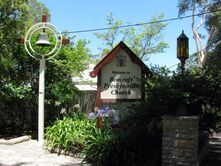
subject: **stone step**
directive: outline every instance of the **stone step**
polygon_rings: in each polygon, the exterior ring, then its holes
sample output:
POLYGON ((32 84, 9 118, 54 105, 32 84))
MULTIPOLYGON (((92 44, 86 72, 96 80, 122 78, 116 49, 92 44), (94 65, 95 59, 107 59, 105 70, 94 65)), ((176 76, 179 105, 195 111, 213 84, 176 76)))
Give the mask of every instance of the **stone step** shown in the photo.
POLYGON ((209 145, 212 146, 221 146, 221 140, 220 142, 218 141, 209 141, 209 145))
POLYGON ((214 146, 221 147, 221 143, 220 142, 216 142, 212 141, 214 142, 209 142, 209 146, 214 146))
POLYGON ((210 160, 206 160, 208 161, 203 161, 201 165, 199 166, 220 166, 221 164, 221 162, 212 160, 213 161, 210 160))
POLYGON ((205 156, 205 158, 213 159, 220 160, 221 162, 221 155, 217 153, 206 153, 205 156))
POLYGON ((212 147, 208 147, 208 152, 212 152, 219 153, 221 156, 221 148, 212 147))
POLYGON ((204 156, 200 166, 221 166, 221 156, 218 152, 218 154, 212 153, 206 153, 208 154, 204 154, 206 155, 204 156))
POLYGON ((218 142, 216 143, 221 144, 220 140, 221 142, 221 137, 210 137, 209 140, 209 142, 218 142))
POLYGON ((221 166, 221 137, 210 137, 209 139, 209 143, 207 151, 204 155, 201 163, 200 166, 221 166))

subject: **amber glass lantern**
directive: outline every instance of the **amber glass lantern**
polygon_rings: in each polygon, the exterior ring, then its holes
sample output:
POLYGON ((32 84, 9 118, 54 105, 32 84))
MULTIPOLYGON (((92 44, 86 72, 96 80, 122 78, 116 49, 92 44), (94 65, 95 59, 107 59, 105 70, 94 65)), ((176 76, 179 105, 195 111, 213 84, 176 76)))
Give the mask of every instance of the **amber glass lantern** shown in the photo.
POLYGON ((186 58, 187 60, 189 56, 189 39, 184 33, 184 31, 182 31, 182 33, 177 39, 177 57, 181 62, 185 62, 186 58))

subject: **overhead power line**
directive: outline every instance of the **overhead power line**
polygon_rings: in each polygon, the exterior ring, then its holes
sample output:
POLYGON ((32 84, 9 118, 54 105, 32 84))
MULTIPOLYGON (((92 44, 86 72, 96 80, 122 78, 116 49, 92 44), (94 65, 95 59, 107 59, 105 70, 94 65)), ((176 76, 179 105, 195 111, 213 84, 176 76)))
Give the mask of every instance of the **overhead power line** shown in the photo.
MULTIPOLYGON (((201 50, 199 50, 199 51, 194 53, 189 56, 189 58, 191 58, 198 54, 199 53, 206 50, 206 49, 210 49, 210 50, 214 48, 215 47, 211 48, 209 47, 211 46, 209 46, 201 50)), ((167 68, 170 69, 175 67, 179 64, 180 64, 180 63, 181 62, 177 63, 167 68)))
MULTIPOLYGON (((92 32, 108 30, 114 28, 119 28, 117 29, 124 28, 133 27, 146 25, 151 24, 166 22, 174 21, 179 20, 180 20, 193 17, 200 16, 208 14, 217 12, 221 12, 221 9, 212 11, 204 12, 203 12, 195 14, 179 17, 172 18, 159 20, 157 21, 152 21, 141 23, 132 24, 117 26, 119 27, 108 27, 100 28, 88 29, 82 30, 70 31, 62 32, 66 34, 77 33, 83 33, 92 32)), ((173 65, 169 67, 167 68, 170 69, 178 65, 180 63, 178 63, 173 65)), ((188 57, 193 57, 194 55, 198 53, 199 52, 197 52, 193 54, 188 57)), ((204 49, 202 50, 200 51, 202 51, 206 50, 204 49)))
POLYGON ((221 11, 221 8, 220 10, 216 10, 212 11, 204 12, 199 13, 185 16, 172 18, 159 20, 157 21, 152 21, 141 23, 131 24, 118 26, 116 27, 108 27, 98 28, 90 29, 80 30, 64 32, 66 34, 77 33, 81 33, 92 32, 108 30, 114 28, 119 28, 117 29, 124 28, 133 27, 146 25, 151 24, 166 22, 174 21, 184 19, 193 17, 197 16, 201 16, 203 15, 221 11))

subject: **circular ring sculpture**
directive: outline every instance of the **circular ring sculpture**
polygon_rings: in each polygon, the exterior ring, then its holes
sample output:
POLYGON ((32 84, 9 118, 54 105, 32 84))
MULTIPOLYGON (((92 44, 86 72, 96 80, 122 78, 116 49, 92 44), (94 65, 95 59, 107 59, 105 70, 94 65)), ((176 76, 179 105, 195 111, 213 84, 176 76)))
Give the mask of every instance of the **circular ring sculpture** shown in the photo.
POLYGON ((35 24, 31 27, 30 27, 25 36, 24 42, 25 48, 29 55, 34 58, 40 60, 40 59, 44 59, 47 60, 52 58, 57 55, 62 46, 62 36, 60 32, 57 28, 57 27, 52 24, 51 24, 47 22, 42 22, 40 23, 35 24), (55 40, 55 44, 53 48, 48 50, 48 52, 43 54, 39 53, 33 48, 31 40, 32 40, 33 36, 37 31, 42 30, 47 30, 51 32, 54 36, 55 40))

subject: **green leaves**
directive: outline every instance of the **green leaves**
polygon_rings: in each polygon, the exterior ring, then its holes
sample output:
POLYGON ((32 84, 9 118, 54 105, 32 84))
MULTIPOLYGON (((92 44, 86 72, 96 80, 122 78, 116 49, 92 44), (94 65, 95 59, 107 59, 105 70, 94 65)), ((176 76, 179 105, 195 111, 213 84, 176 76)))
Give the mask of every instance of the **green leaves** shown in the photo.
POLYGON ((107 21, 107 25, 112 28, 110 29, 109 29, 107 33, 95 33, 95 36, 100 39, 104 41, 105 44, 103 45, 106 45, 109 49, 113 49, 116 43, 116 40, 118 37, 122 32, 118 27, 122 25, 122 21, 120 20, 115 21, 113 17, 112 13, 109 13, 106 20, 107 21))
POLYGON ((95 165, 100 166, 104 165, 103 161, 105 160, 106 155, 110 155, 113 153, 109 153, 106 151, 108 151, 112 148, 114 137, 112 130, 107 128, 103 128, 99 129, 95 127, 93 129, 88 132, 88 136, 89 136, 86 142, 86 145, 83 151, 83 154, 85 154, 85 157, 83 162, 92 163, 95 165))
POLYGON ((83 40, 77 40, 76 43, 69 46, 64 47, 57 56, 54 59, 50 60, 65 72, 70 75, 76 75, 85 68, 85 64, 89 61, 90 53, 89 55, 89 50, 86 46, 87 42, 83 40))
POLYGON ((46 139, 46 146, 55 150, 57 149, 59 150, 63 150, 77 154, 77 153, 81 153, 84 147, 85 147, 86 141, 90 136, 88 135, 90 130, 91 132, 96 124, 92 121, 87 120, 87 119, 83 114, 81 115, 77 114, 73 117, 66 117, 62 120, 58 120, 54 122, 54 124, 46 129, 46 135, 45 133, 46 139))
POLYGON ((22 86, 20 86, 22 85, 18 86, 12 83, 8 83, 10 84, 6 84, 3 86, 2 93, 7 93, 8 96, 14 96, 12 97, 22 99, 26 97, 26 95, 25 97, 26 93, 31 91, 31 87, 26 85, 22 86))
MULTIPOLYGON (((18 37, 24 36, 28 29, 34 24, 41 21, 42 14, 47 14, 49 17, 48 21, 50 21, 50 14, 44 4, 40 3, 36 0, 13 0, 9 1, 3 0, 0 3, 0 70, 0 110, 1 118, 6 120, 0 122, 0 126, 12 126, 14 128, 19 127, 25 127, 32 130, 36 130, 35 122, 37 121, 37 107, 39 72, 39 61, 31 58, 25 50, 24 46, 19 45, 17 42, 18 37), (10 116, 12 112, 14 116, 10 116), (21 119, 21 125, 19 124, 21 119), (13 126, 18 124, 18 126, 13 126)), ((73 42, 68 46, 63 46, 56 57, 46 62, 45 87, 45 118, 46 125, 51 123, 57 118, 61 116, 59 111, 63 108, 69 111, 76 102, 75 98, 78 92, 72 81, 72 76, 79 74, 84 69, 86 61, 88 64, 90 55, 87 46, 86 48, 87 43, 83 40, 79 40, 74 43, 73 42), (60 106, 56 106, 56 102, 60 102, 60 106)), ((38 36, 42 29, 33 34, 32 42, 34 50, 43 54, 48 53, 48 49, 51 49, 54 45, 55 40, 48 30, 46 28, 52 47, 44 48, 34 45, 38 39, 38 36)), ((66 35, 66 38, 74 40, 74 38, 66 35)))
POLYGON ((148 25, 144 25, 134 28, 136 27, 129 27, 121 28, 121 29, 118 27, 123 25, 123 22, 120 20, 116 20, 114 19, 112 14, 110 14, 107 18, 107 24, 111 29, 104 33, 95 33, 95 36, 100 39, 104 42, 104 48, 102 48, 101 55, 102 56, 104 55, 112 49, 118 42, 122 40, 123 41, 131 48, 133 52, 143 60, 148 60, 150 55, 165 51, 163 50, 168 47, 168 44, 162 40, 164 38, 163 37, 162 33, 167 24, 160 22, 156 22, 158 21, 162 19, 163 19, 164 15, 162 14, 158 16, 153 17, 148 25))

